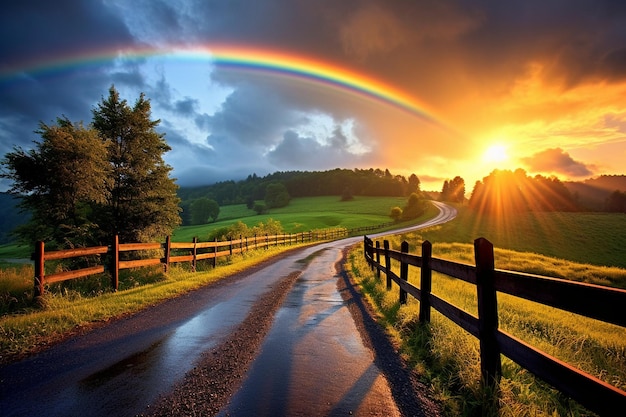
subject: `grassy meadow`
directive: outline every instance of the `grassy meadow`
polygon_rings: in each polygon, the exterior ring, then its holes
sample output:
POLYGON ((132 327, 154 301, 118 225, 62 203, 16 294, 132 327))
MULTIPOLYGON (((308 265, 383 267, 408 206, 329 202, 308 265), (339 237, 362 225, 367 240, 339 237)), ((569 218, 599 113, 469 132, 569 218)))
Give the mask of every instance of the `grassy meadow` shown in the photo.
MULTIPOLYGON (((199 269, 204 265, 205 270, 194 273, 185 272, 186 264, 177 264, 171 273, 164 274, 158 269, 145 268, 120 271, 120 287, 118 293, 111 293, 108 275, 103 274, 50 285, 48 292, 36 304, 32 301, 34 272, 32 263, 23 264, 12 262, 0 262, 0 360, 30 351, 40 344, 54 340, 75 327, 108 319, 120 314, 132 312, 206 284, 262 261, 283 251, 296 247, 292 245, 234 255, 222 261, 220 267, 214 270, 206 263, 199 262, 199 269)), ((269 214, 259 215, 242 205, 221 207, 220 222, 205 225, 179 228, 174 234, 173 241, 191 241, 195 235, 200 239, 214 229, 229 226, 239 220, 251 226, 273 219, 280 221, 286 233, 293 232, 342 227, 348 228, 377 225, 390 222, 389 214, 391 207, 405 204, 406 198, 380 198, 358 197, 351 201, 341 202, 338 197, 318 197, 314 198, 293 199, 288 207, 272 210, 269 214)), ((0 259, 29 259, 31 248, 15 245, 3 245, 0 249, 0 259)), ((421 218, 412 222, 419 222, 436 213, 434 207, 421 218)))
POLYGON ((251 228, 260 222, 266 223, 270 219, 279 221, 283 227, 285 233, 296 233, 319 229, 338 228, 345 228, 349 229, 367 226, 373 226, 390 222, 389 214, 391 207, 398 206, 403 207, 408 199, 404 197, 370 197, 358 196, 349 201, 340 201, 339 196, 326 196, 322 197, 299 198, 293 199, 287 207, 271 209, 268 213, 258 215, 252 210, 247 208, 245 204, 220 207, 220 213, 217 221, 206 225, 190 226, 184 226, 177 229, 172 237, 173 241, 190 241, 195 237, 202 241, 213 230, 223 227, 227 227, 239 220, 251 228))
MULTIPOLYGON (((449 416, 586 416, 595 415, 556 391, 508 359, 503 357, 503 377, 496 397, 481 389, 478 341, 433 309, 430 326, 418 325, 419 302, 411 297, 406 305, 399 306, 397 285, 390 293, 386 291, 384 282, 378 281, 363 259, 361 244, 350 253, 346 268, 360 285, 363 292, 378 311, 380 322, 394 339, 402 352, 425 382, 433 388, 449 416)), ((626 246, 623 234, 625 215, 555 213, 528 213, 509 222, 498 222, 491 219, 475 220, 467 210, 461 207, 459 217, 448 224, 389 238, 391 247, 398 249, 403 240, 410 242, 410 252, 420 254, 422 240, 432 241, 434 257, 474 264, 473 240, 481 235, 492 241, 495 247, 495 264, 497 268, 519 271, 604 285, 626 288, 626 270, 619 254, 626 246)), ((569 313, 504 294, 498 294, 499 323, 501 328, 551 355, 571 364, 621 389, 626 391, 626 329, 569 313)), ((432 292, 472 314, 477 315, 476 289, 472 285, 434 272, 432 292)), ((409 281, 419 287, 419 268, 410 268, 409 281)), ((394 265, 397 274, 400 265, 394 265)))

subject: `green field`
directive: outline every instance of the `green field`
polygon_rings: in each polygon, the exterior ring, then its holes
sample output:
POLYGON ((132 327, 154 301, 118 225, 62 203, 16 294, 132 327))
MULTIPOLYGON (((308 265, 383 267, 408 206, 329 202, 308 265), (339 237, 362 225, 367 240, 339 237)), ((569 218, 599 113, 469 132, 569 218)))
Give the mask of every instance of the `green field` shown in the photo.
POLYGON ((271 209, 269 213, 258 215, 244 205, 233 205, 220 207, 220 214, 218 220, 214 223, 196 226, 183 226, 176 230, 172 238, 175 241, 190 241, 195 237, 202 241, 211 231, 223 227, 227 227, 237 221, 241 221, 251 227, 261 222, 265 223, 269 219, 279 221, 286 233, 294 233, 318 229, 339 228, 345 228, 349 229, 368 226, 373 226, 390 222, 389 212, 392 207, 397 206, 403 207, 408 199, 404 197, 356 197, 350 201, 341 201, 338 196, 294 198, 287 207, 271 209))
POLYGON ((477 237, 483 237, 491 241, 495 248, 507 249, 523 252, 529 252, 580 263, 626 268, 626 215, 617 213, 584 213, 538 212, 519 213, 506 219, 500 219, 488 216, 477 218, 472 211, 462 206, 456 219, 450 223, 435 227, 410 235, 407 239, 410 243, 424 239, 436 243, 472 243, 477 237))

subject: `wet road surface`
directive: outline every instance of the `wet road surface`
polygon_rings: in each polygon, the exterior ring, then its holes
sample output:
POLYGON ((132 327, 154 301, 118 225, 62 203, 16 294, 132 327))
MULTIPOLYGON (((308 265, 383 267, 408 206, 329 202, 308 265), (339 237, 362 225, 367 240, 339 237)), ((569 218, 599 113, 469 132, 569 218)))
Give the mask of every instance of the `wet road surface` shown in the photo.
POLYGON ((301 274, 275 318, 274 324, 242 387, 219 416, 316 416, 339 415, 400 416, 385 378, 375 364, 371 350, 365 347, 348 309, 337 288, 338 273, 335 269, 335 263, 341 259, 343 244, 337 243, 315 253, 305 271, 301 274))
MULTIPOLYGON (((400 415, 391 397, 389 384, 374 362, 372 352, 365 347, 337 287, 336 261, 340 258, 342 249, 362 239, 353 238, 324 244, 298 251, 249 274, 196 293, 171 300, 161 305, 78 336, 23 361, 0 367, 0 415, 5 416, 72 416, 135 415, 142 412, 161 395, 168 393, 195 364, 201 353, 220 343, 246 316, 254 302, 284 277, 296 271, 303 271, 274 318, 274 322, 240 389, 220 415, 334 415, 352 412, 356 415, 400 415)), ((440 205, 441 215, 421 227, 451 220, 456 211, 440 205)))

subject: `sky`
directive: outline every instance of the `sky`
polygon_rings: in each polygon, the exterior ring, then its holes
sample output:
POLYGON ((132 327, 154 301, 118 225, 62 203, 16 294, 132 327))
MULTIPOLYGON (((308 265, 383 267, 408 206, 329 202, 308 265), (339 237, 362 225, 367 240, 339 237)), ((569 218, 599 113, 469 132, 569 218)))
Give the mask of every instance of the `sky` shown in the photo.
MULTIPOLYGON (((388 169, 394 174, 419 176, 424 190, 441 190, 444 181, 461 175, 469 193, 475 183, 496 169, 524 169, 530 175, 556 176, 562 180, 580 181, 606 174, 625 174, 626 148, 626 2, 594 0, 487 1, 405 0, 374 1, 370 0, 134 0, 25 0, 4 3, 0 19, 0 157, 18 146, 29 150, 40 137, 35 133, 41 121, 50 125, 60 116, 89 124, 93 110, 113 85, 132 106, 142 92, 152 103, 152 118, 161 120, 158 128, 172 149, 163 156, 179 186, 194 186, 280 171, 370 168, 388 169)), ((0 192, 11 185, 0 181, 0 192)))

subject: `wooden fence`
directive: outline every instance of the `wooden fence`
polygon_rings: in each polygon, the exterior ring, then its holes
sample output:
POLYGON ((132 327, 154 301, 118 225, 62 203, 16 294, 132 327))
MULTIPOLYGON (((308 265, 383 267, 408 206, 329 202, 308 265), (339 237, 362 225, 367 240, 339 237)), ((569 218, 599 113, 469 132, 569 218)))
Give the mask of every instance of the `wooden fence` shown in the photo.
POLYGON ((256 249, 279 245, 287 245, 308 242, 329 240, 345 237, 349 231, 345 229, 330 229, 325 230, 288 234, 241 237, 235 240, 204 242, 199 242, 194 238, 193 242, 172 242, 169 236, 164 243, 120 243, 118 236, 114 237, 112 245, 53 251, 45 251, 45 244, 41 241, 37 242, 33 256, 34 264, 34 297, 42 295, 46 284, 64 281, 102 273, 106 271, 110 272, 112 289, 117 291, 119 282, 119 271, 123 269, 143 267, 162 264, 166 272, 172 263, 183 262, 190 262, 192 271, 196 270, 197 262, 203 260, 211 260, 214 268, 218 258, 256 249), (45 261, 72 259, 78 257, 94 257, 96 265, 67 271, 45 274, 45 261), (122 252, 134 252, 124 257, 129 259, 119 259, 122 252))
POLYGON ((427 241, 423 242, 421 256, 408 253, 408 242, 402 242, 400 251, 389 249, 389 242, 385 240, 381 249, 379 240, 375 243, 365 235, 364 240, 364 256, 379 278, 381 271, 386 274, 387 290, 392 289, 392 281, 399 285, 399 302, 406 303, 408 293, 420 301, 419 322, 430 322, 430 309, 434 308, 473 336, 479 339, 482 382, 486 384, 497 384, 501 374, 501 353, 589 409, 601 415, 614 415, 626 409, 626 392, 541 351, 499 328, 498 317, 497 292, 501 292, 606 322, 626 327, 626 290, 503 270, 495 269, 493 246, 487 239, 479 238, 474 243, 476 266, 458 263, 432 257, 432 244, 427 241), (474 284, 477 290, 478 318, 431 293, 432 270, 474 284), (407 282, 409 265, 420 268, 420 284, 419 288, 407 282), (400 262, 399 276, 392 271, 391 258, 400 262), (380 261, 382 255, 384 264, 380 261))

